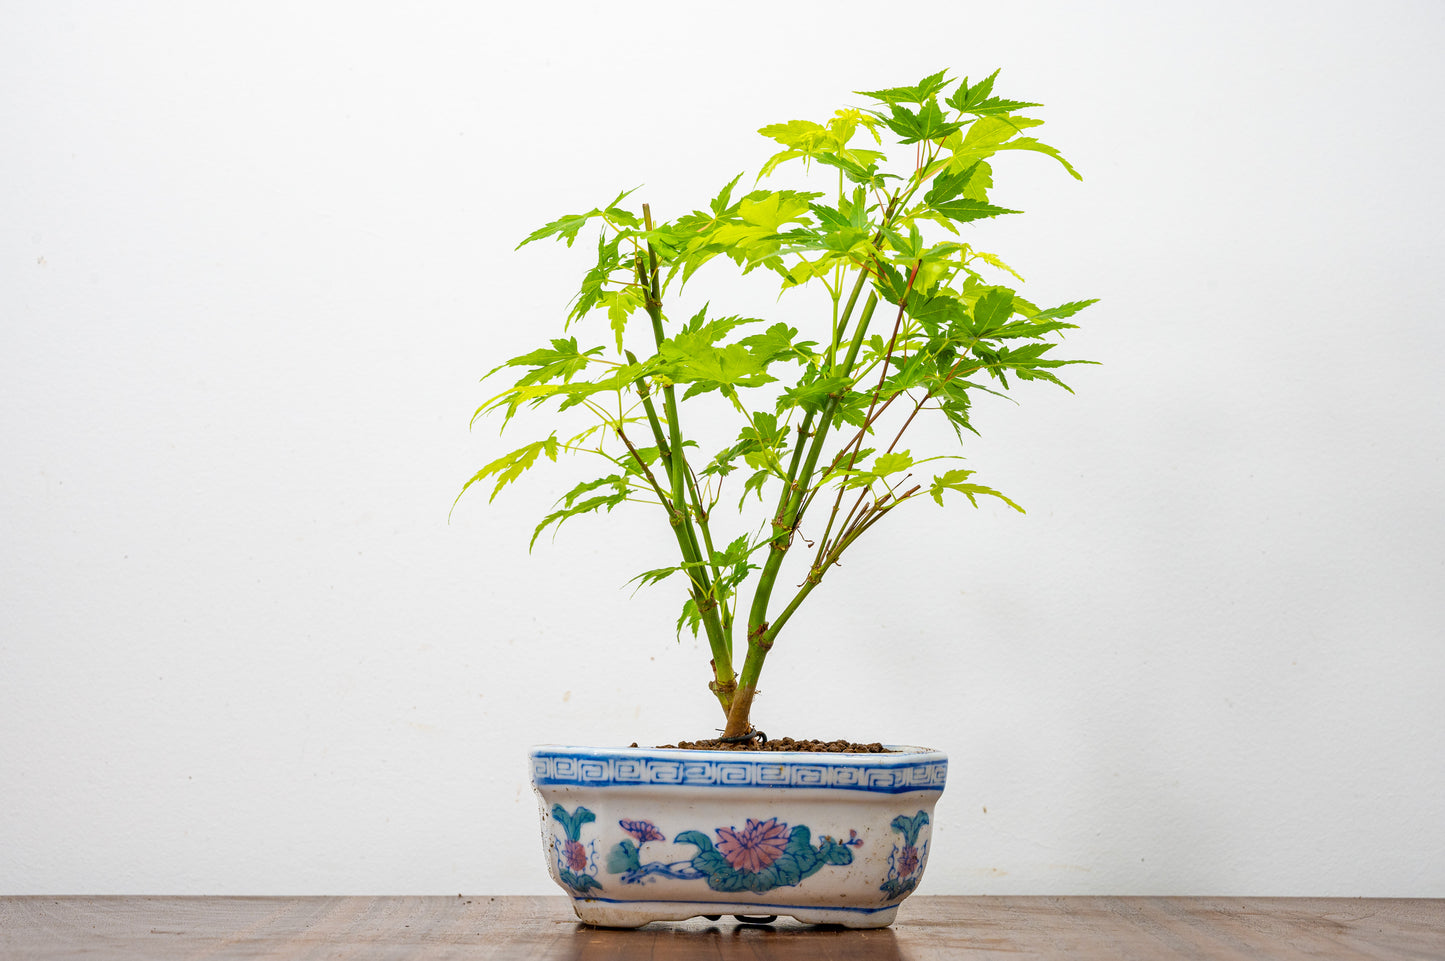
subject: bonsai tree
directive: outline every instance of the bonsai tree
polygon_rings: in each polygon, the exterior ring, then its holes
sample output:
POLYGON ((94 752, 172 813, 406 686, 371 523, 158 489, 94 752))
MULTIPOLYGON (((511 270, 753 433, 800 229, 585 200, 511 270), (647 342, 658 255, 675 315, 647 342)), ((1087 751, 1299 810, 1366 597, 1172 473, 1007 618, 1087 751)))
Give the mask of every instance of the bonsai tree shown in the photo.
POLYGON ((571 247, 584 230, 596 235, 596 251, 557 338, 490 371, 519 373, 514 383, 482 404, 472 419, 499 414, 503 428, 522 413, 542 410, 548 432, 482 466, 463 488, 490 481, 493 497, 544 458, 586 453, 604 473, 564 492, 531 539, 571 518, 635 503, 671 530, 677 549, 670 562, 637 575, 641 585, 673 578, 686 590, 676 630, 704 634, 711 654, 709 687, 725 718, 724 740, 752 737, 751 709, 767 657, 797 610, 868 530, 911 501, 994 498, 1021 512, 1017 503, 983 483, 950 451, 915 451, 904 440, 920 416, 946 419, 961 447, 975 428, 970 416, 975 392, 1008 393, 1020 382, 1044 381, 1063 386, 1056 370, 1075 361, 1052 356, 1053 339, 1090 300, 1042 309, 1019 294, 1020 276, 998 256, 974 246, 972 224, 1016 212, 991 202, 995 162, 1006 150, 1043 153, 1082 179, 1057 150, 1031 135, 1042 122, 1023 113, 1040 105, 994 95, 996 73, 976 82, 950 80, 941 71, 911 86, 860 92, 873 105, 840 109, 822 122, 796 120, 764 126, 759 132, 783 147, 764 162, 750 191, 730 181, 701 209, 655 218, 648 204, 623 206, 631 191, 603 206, 557 219, 527 236, 518 247, 551 237, 571 247), (770 271, 781 283, 778 318, 732 316, 693 294, 718 266, 738 272, 770 271), (701 423, 716 423, 718 402, 736 426, 719 439, 693 433, 701 423), (789 187, 774 184, 784 169, 798 177, 789 187), (806 299, 798 287, 827 293, 806 299), (791 559, 797 575, 779 576, 791 559))

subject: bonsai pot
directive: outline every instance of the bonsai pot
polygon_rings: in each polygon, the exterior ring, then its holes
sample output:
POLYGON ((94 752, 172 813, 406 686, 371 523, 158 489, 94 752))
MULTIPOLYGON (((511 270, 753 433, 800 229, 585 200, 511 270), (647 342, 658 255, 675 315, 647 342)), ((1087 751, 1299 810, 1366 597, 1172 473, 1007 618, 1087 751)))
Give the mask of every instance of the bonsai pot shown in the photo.
POLYGON ((883 754, 704 751, 667 749, 540 746, 531 751, 532 783, 540 802, 544 851, 550 875, 569 896, 581 922, 606 927, 637 927, 649 922, 731 914, 743 920, 790 916, 801 922, 861 928, 886 926, 893 921, 901 901, 917 887, 928 857, 934 806, 944 787, 948 760, 942 752, 916 747, 891 747, 883 754))

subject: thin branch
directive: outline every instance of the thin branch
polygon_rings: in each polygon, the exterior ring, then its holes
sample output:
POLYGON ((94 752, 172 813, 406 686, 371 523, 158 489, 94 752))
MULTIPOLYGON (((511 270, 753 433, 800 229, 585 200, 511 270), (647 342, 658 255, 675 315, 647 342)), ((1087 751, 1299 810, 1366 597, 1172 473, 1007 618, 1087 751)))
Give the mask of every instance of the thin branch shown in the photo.
POLYGON ((668 498, 658 483, 652 471, 620 426, 615 425, 614 430, 625 445, 670 516, 673 512, 673 508, 668 498))
MULTIPOLYGON (((865 421, 872 416, 888 374, 893 354, 904 319, 907 298, 921 266, 920 259, 911 271, 899 305, 895 324, 883 362, 878 383, 874 388, 867 417, 865 421)), ((837 497, 824 533, 819 542, 819 549, 814 561, 814 566, 820 563, 826 551, 828 539, 842 499, 844 487, 840 483, 837 497)), ((858 453, 861 448, 861 434, 850 458, 847 470, 851 470, 856 463, 858 453)), ((861 503, 867 492, 866 486, 860 493, 858 503, 861 503)))

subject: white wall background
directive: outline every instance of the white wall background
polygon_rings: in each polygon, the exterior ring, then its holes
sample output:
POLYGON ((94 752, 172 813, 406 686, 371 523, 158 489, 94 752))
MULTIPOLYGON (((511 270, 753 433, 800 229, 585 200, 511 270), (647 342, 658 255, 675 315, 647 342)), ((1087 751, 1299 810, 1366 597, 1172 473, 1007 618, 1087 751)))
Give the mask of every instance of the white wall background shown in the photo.
MULTIPOLYGON (((1001 93, 1045 102, 1046 135, 1086 173, 1082 185, 1033 154, 1000 161, 998 201, 1029 211, 976 234, 1022 270, 1037 301, 1103 297, 1068 346, 1105 365, 1075 371, 1076 397, 1042 386, 982 413, 971 465, 1032 511, 916 509, 826 582, 774 652, 758 712, 772 732, 930 742, 954 761, 925 893, 1445 895, 1445 648, 1441 237, 1445 7, 1438 3, 913 3, 834 3, 634 4, 9 4, 0 46, 0 893, 547 893, 523 751, 534 741, 656 742, 712 729, 702 645, 673 641, 674 594, 622 589, 667 537, 578 521, 529 558, 525 543, 552 490, 449 504, 465 477, 500 450, 492 428, 467 433, 481 372, 550 335, 581 269, 561 247, 511 248, 536 225, 640 183, 659 212, 697 205, 770 150, 752 131, 765 122, 824 115, 858 89, 911 82, 942 67, 975 77, 1002 66, 1001 93), (816 695, 817 679, 842 679, 847 695, 816 695)), ((768 295, 751 308, 798 322, 768 295)))

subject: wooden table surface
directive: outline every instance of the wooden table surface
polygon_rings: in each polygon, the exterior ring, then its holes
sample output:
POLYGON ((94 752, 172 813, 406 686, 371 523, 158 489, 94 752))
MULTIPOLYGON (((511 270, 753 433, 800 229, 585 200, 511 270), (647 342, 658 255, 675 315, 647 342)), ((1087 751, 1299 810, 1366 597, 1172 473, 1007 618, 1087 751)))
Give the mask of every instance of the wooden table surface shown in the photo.
POLYGON ((223 959, 418 959, 566 959, 570 961, 763 958, 889 961, 976 958, 1167 961, 1171 959, 1362 959, 1445 960, 1445 900, 1079 897, 915 897, 905 902, 893 927, 871 931, 802 926, 788 920, 769 927, 742 926, 732 920, 655 924, 633 931, 597 929, 579 925, 562 897, 0 897, 0 958, 5 961, 223 959))

